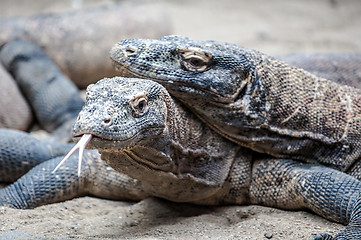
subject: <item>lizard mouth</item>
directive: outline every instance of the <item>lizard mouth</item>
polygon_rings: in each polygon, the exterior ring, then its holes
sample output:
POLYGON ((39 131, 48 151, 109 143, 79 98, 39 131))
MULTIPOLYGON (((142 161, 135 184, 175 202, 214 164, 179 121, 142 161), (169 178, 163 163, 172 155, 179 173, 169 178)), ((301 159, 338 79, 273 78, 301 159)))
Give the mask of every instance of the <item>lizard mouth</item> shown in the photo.
MULTIPOLYGON (((143 75, 131 69, 130 67, 120 63, 116 60, 111 57, 112 62, 115 69, 122 74, 122 77, 138 77, 144 79, 149 79, 147 78, 156 79, 158 78, 152 77, 148 77, 150 76, 143 75)), ((126 62, 125 60, 124 63, 126 62)))
MULTIPOLYGON (((169 171, 173 167, 172 163, 167 156, 156 150, 153 147, 134 144, 132 145, 126 144, 126 147, 113 146, 125 141, 119 141, 106 139, 98 136, 87 133, 80 133, 73 137, 73 140, 78 142, 76 146, 69 152, 69 156, 74 153, 76 149, 79 149, 79 169, 80 169, 82 152, 85 147, 92 149, 98 149, 101 154, 118 154, 120 153, 138 164, 150 168, 163 171, 169 171), (101 145, 101 148, 96 145, 101 145)), ((107 159, 106 162, 111 166, 112 160, 107 159)), ((128 141, 135 138, 137 134, 126 140, 128 141)))
POLYGON ((76 143, 78 143, 84 136, 84 135, 88 134, 92 136, 91 140, 90 140, 86 146, 83 147, 87 147, 89 149, 93 149, 95 148, 92 143, 102 141, 110 141, 110 140, 100 137, 92 133, 81 133, 79 134, 78 134, 72 137, 73 141, 76 143))
MULTIPOLYGON (((169 79, 169 80, 159 77, 160 74, 158 74, 154 72, 149 72, 152 74, 150 75, 146 75, 134 70, 131 68, 131 64, 125 64, 127 63, 126 58, 122 59, 121 63, 119 60, 113 58, 112 54, 110 57, 112 61, 114 67, 116 71, 118 71, 121 75, 123 77, 135 77, 143 79, 154 80, 156 80, 163 83, 173 83, 173 81, 169 79)), ((140 66, 143 64, 139 64, 140 66)))
POLYGON ((139 134, 140 133, 137 133, 127 138, 119 140, 116 140, 108 138, 103 137, 93 133, 88 133, 84 132, 86 133, 81 133, 77 134, 72 138, 74 142, 79 143, 84 136, 85 135, 89 134, 93 137, 91 139, 86 146, 87 149, 99 149, 97 150, 113 148, 116 149, 122 149, 129 145, 129 143, 133 141, 132 140, 136 139, 139 134))
POLYGON ((105 150, 109 149, 120 150, 127 148, 130 146, 138 145, 138 143, 142 142, 143 138, 142 136, 153 135, 157 135, 161 133, 164 127, 153 126, 153 127, 145 129, 140 130, 129 136, 124 138, 114 139, 116 138, 105 137, 93 132, 86 131, 77 133, 73 135, 73 141, 77 143, 86 135, 90 135, 93 137, 89 141, 86 146, 87 149, 92 149, 105 150))

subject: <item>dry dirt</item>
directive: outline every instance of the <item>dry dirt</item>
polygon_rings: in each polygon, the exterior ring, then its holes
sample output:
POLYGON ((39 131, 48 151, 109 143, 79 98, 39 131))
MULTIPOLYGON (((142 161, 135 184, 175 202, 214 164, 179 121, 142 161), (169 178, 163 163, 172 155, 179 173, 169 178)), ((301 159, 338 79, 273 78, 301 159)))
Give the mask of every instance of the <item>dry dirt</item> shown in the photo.
MULTIPOLYGON (((201 207, 187 204, 178 204, 156 199, 148 199, 135 203, 111 201, 89 197, 84 197, 65 202, 44 206, 31 210, 17 210, 0 207, 0 239, 311 239, 315 234, 323 232, 337 233, 343 225, 332 223, 310 213, 300 211, 292 212, 258 206, 201 207)), ((132 1, 138 4, 145 2, 162 7, 169 14, 174 34, 184 35, 197 39, 212 39, 233 42, 271 54, 281 54, 293 52, 361 52, 361 2, 348 0, 306 0, 276 1, 258 0, 253 1, 239 0, 228 0, 164 1, 132 1)), ((106 1, 83 1, 79 0, 57 1, 46 0, 38 1, 2 0, 0 10, 0 16, 28 15, 36 12, 61 11, 85 5, 95 5, 106 1)))

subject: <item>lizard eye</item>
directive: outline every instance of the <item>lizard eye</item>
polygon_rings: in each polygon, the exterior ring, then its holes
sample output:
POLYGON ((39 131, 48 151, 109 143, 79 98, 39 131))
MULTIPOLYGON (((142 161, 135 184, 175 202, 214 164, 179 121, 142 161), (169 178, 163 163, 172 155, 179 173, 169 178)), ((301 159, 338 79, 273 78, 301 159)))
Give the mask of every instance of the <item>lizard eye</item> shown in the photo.
POLYGON ((202 67, 207 65, 207 64, 203 59, 196 56, 194 57, 193 57, 189 59, 185 60, 194 68, 202 68, 202 67))
POLYGON ((144 114, 148 109, 147 99, 147 95, 143 92, 144 93, 137 94, 130 102, 130 104, 134 112, 135 116, 140 116, 144 114))
POLYGON ((139 111, 143 112, 146 106, 146 101, 143 99, 138 103, 137 108, 139 111))
POLYGON ((179 50, 181 54, 181 62, 182 66, 188 70, 193 71, 202 72, 208 70, 212 57, 210 54, 200 51, 202 50, 194 49, 179 49, 179 50))

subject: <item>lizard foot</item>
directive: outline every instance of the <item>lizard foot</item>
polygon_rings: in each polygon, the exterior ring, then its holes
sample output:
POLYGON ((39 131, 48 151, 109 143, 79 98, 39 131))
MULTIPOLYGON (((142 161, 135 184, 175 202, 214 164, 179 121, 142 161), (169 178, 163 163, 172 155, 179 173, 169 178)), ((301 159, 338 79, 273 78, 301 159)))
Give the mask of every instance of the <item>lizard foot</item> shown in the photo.
POLYGON ((317 235, 311 240, 333 240, 334 238, 330 235, 327 233, 322 233, 317 235))
POLYGON ((313 238, 313 240, 361 240, 361 227, 359 224, 351 222, 344 230, 340 232, 334 237, 326 233, 323 233, 318 235, 313 238))
POLYGON ((323 233, 318 235, 313 238, 313 240, 354 240, 361 239, 361 231, 360 227, 357 227, 349 226, 343 231, 342 231, 339 233, 334 237, 326 233, 323 233))

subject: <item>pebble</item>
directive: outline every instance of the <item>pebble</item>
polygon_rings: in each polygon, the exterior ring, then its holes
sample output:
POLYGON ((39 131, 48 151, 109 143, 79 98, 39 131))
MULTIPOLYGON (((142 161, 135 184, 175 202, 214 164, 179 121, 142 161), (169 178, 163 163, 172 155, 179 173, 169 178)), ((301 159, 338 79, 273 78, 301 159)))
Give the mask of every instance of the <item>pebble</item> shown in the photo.
POLYGON ((264 235, 267 239, 271 239, 273 236, 273 235, 272 231, 266 231, 268 232, 264 233, 264 235))

